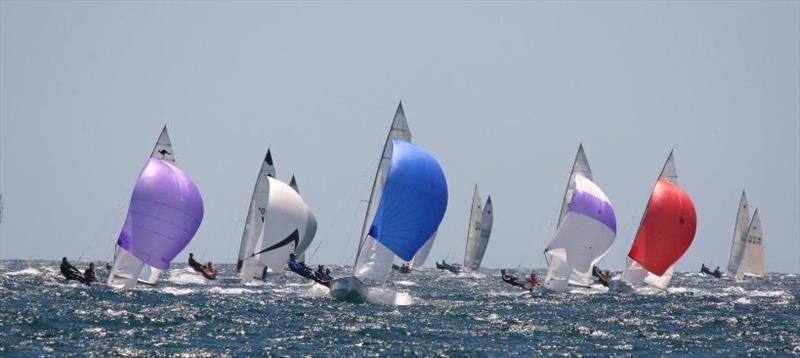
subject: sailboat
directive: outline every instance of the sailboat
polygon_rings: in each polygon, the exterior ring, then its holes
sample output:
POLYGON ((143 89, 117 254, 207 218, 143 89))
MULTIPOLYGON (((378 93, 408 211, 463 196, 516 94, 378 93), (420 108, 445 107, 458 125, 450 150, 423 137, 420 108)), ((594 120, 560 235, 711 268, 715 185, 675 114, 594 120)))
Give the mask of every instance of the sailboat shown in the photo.
POLYGON ((491 233, 493 222, 493 205, 490 195, 487 199, 485 205, 481 206, 481 198, 477 184, 474 187, 472 205, 471 207, 463 265, 464 268, 471 271, 478 271, 480 267, 487 248, 491 233))
POLYGON ((331 283, 330 294, 336 299, 360 302, 365 301, 368 294, 368 288, 362 281, 383 282, 387 277, 396 256, 405 261, 411 261, 420 249, 435 234, 444 215, 447 203, 447 185, 443 170, 433 155, 426 150, 410 142, 411 137, 401 103, 400 103, 385 142, 377 170, 365 218, 354 267, 354 275, 335 280, 331 283))
POLYGON ((637 288, 645 284, 658 289, 665 290, 671 280, 675 264, 688 249, 693 241, 696 229, 697 217, 691 197, 678 185, 678 177, 673 154, 671 151, 654 186, 627 259, 627 265, 621 276, 616 277, 610 281, 609 290, 619 292, 632 292, 637 288))
POLYGON ((740 200, 734 231, 727 271, 728 276, 740 281, 744 276, 763 277, 766 272, 764 264, 764 256, 762 240, 763 236, 760 217, 758 213, 758 209, 755 210, 753 217, 749 220, 749 207, 745 193, 743 190, 740 200))
POLYGON ((123 289, 131 288, 139 282, 152 285, 156 283, 161 272, 169 268, 171 262, 191 240, 199 227, 203 217, 203 202, 199 191, 188 175, 176 165, 173 149, 165 125, 150 156, 139 175, 133 191, 127 215, 117 242, 115 258, 107 283, 111 287, 123 289))
MULTIPOLYGON (((305 252, 308 248, 313 240, 317 230, 317 222, 315 217, 309 208, 308 215, 307 226, 305 231, 305 235, 301 239, 294 253, 297 255, 299 261, 305 261, 305 252)), ((289 185, 294 190, 299 194, 299 189, 295 175, 292 175, 289 185)))
POLYGON ((581 143, 576 155, 564 195, 556 234, 545 250, 548 265, 548 269, 544 282, 544 288, 561 293, 567 289, 568 284, 587 287, 592 283, 592 269, 609 250, 616 236, 616 221, 614 209, 610 201, 603 191, 593 182, 590 168, 581 143))
POLYGON ((269 149, 258 174, 246 220, 237 263, 237 273, 242 281, 247 282, 257 279, 264 280, 268 272, 277 272, 285 267, 290 254, 295 252, 303 238, 305 240, 309 225, 309 220, 314 219, 310 209, 296 190, 287 184, 274 178, 275 172, 269 149))

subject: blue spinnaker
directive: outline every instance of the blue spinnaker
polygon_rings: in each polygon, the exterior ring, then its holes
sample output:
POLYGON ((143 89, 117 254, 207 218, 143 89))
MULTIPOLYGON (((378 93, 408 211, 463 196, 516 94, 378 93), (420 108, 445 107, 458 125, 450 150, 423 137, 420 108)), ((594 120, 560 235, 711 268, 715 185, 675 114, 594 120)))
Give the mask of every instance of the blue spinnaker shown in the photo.
POLYGON ((380 204, 370 229, 370 235, 380 242, 403 260, 409 261, 437 229, 445 213, 448 198, 446 178, 440 165, 430 152, 418 146, 399 139, 393 139, 392 157, 380 204))

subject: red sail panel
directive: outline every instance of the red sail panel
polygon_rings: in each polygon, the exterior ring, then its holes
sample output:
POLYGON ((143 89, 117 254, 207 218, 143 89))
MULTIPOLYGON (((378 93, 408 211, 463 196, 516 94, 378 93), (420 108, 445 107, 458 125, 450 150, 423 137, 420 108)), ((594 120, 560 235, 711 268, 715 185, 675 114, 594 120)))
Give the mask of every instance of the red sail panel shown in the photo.
POLYGON ((686 251, 693 241, 696 229, 696 214, 694 206, 689 195, 677 185, 663 178, 658 180, 649 200, 644 217, 639 228, 634 242, 628 256, 637 262, 650 272, 659 276, 663 275, 686 251))

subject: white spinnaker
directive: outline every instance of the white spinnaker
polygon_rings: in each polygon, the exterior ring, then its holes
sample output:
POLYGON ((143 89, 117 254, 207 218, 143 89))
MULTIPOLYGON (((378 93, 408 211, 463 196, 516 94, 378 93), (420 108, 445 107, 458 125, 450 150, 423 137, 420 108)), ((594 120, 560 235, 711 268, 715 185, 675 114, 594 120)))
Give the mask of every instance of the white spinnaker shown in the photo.
POLYGON ((418 251, 415 255, 411 262, 411 268, 421 268, 424 264, 427 259, 432 248, 434 242, 436 238, 438 231, 433 233, 429 239, 426 242, 418 251))
POLYGON ((737 276, 737 272, 739 268, 742 259, 745 246, 750 217, 749 211, 749 207, 746 196, 743 190, 740 200, 733 234, 731 249, 727 270, 728 276, 733 277, 737 276))
POLYGON ((240 276, 245 281, 255 278, 262 278, 266 268, 276 272, 286 266, 290 254, 294 252, 299 241, 303 236, 307 227, 308 213, 309 209, 297 192, 286 184, 276 179, 269 177, 269 191, 265 217, 261 234, 253 249, 253 253, 246 253, 240 276))
POLYGON ((395 256, 389 249, 368 234, 380 202, 393 151, 392 139, 397 138, 411 143, 411 135, 401 102, 398 107, 386 139, 375 177, 361 233, 355 264, 355 274, 357 278, 382 281, 388 276, 395 256))
MULTIPOLYGON (((237 270, 240 274, 244 260, 248 258, 255 250, 255 246, 261 236, 264 226, 265 218, 270 187, 270 183, 269 179, 274 172, 274 168, 271 163, 271 154, 268 150, 259 172, 255 185, 247 215, 243 234, 238 255, 237 270)), ((242 279, 248 280, 253 276, 241 276, 242 279)))
MULTIPOLYGON (((316 232, 317 228, 317 222, 315 217, 313 213, 309 208, 307 215, 308 215, 307 222, 307 226, 305 231, 305 235, 301 238, 299 243, 295 251, 295 253, 300 261, 305 261, 305 252, 312 242, 316 232)), ((294 190, 299 194, 299 188, 296 179, 294 175, 292 175, 289 185, 294 190)))
POLYGON ((480 233, 480 227, 483 213, 482 209, 480 192, 477 185, 474 186, 473 197, 470 212, 465 250, 463 264, 465 268, 476 269, 481 265, 477 258, 478 254, 477 249, 479 245, 480 233))
MULTIPOLYGON (((546 254, 548 258, 548 272, 544 283, 545 287, 555 291, 564 291, 571 280, 587 287, 592 281, 591 276, 593 266, 601 259, 610 248, 616 236, 616 232, 606 224, 596 219, 577 212, 567 211, 555 236, 546 249, 546 254)), ((575 184, 575 190, 587 193, 594 197, 610 203, 610 201, 600 188, 590 180, 579 174, 573 177, 575 184)))
POLYGON ((580 144, 574 160, 573 165, 562 202, 562 204, 557 227, 558 229, 563 221, 569 203, 575 190, 575 181, 574 179, 576 175, 580 175, 590 180, 593 180, 591 170, 582 145, 580 144))
MULTIPOLYGON (((643 283, 660 289, 665 290, 669 284, 673 275, 674 269, 674 264, 661 276, 650 273, 635 261, 628 258, 627 260, 628 264, 623 271, 622 276, 628 283, 635 287, 639 286, 643 283)), ((677 169, 674 158, 673 152, 671 151, 661 171, 658 179, 662 178, 676 184, 678 183, 678 178, 677 169)), ((640 221, 640 226, 647 214, 646 208, 649 206, 649 201, 640 221)), ((656 187, 654 183, 653 189, 656 187)))
POLYGON ((763 237, 762 226, 758 210, 756 209, 748 229, 746 237, 746 241, 741 260, 737 274, 737 278, 744 276, 764 277, 766 273, 764 260, 763 243, 763 237))
POLYGON ((128 289, 136 286, 140 273, 145 265, 143 261, 133 255, 126 250, 118 247, 114 263, 107 279, 107 285, 114 288, 121 289, 128 289))

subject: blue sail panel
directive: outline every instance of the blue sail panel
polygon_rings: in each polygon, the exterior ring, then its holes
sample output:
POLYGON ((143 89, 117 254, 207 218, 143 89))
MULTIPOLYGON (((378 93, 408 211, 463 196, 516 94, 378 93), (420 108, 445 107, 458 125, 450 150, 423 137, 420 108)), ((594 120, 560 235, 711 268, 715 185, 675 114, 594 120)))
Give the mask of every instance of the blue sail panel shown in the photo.
POLYGON ((370 235, 376 239, 402 259, 407 261, 411 260, 432 234, 437 231, 445 212, 448 198, 446 178, 440 165, 430 152, 420 147, 400 139, 393 139, 392 157, 380 204, 370 229, 370 235))

